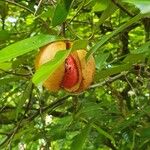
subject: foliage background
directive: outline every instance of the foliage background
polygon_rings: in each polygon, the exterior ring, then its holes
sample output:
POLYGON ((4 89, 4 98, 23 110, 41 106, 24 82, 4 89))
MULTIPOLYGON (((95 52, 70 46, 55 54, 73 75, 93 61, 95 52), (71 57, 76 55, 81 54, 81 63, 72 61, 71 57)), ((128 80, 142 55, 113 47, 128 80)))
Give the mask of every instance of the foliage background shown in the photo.
MULTIPOLYGON (((37 149, 68 150, 79 150, 83 149, 88 150, 135 150, 150 150, 150 67, 149 69, 150 62, 150 4, 149 0, 77 0, 61 0, 57 1, 53 0, 0 0, 0 99, 0 149, 25 149, 33 150, 37 149), (51 73, 43 67, 38 73, 35 73, 34 66, 34 60, 39 48, 44 45, 60 38, 65 38, 73 40, 77 40, 77 44, 73 44, 75 49, 85 47, 88 40, 88 56, 93 53, 96 61, 96 72, 94 80, 89 89, 77 95, 67 93, 63 91, 56 93, 51 93, 36 84, 44 81, 45 75, 51 73)), ((50 62, 47 67, 55 69, 59 65, 55 64, 55 68, 50 62)), ((59 60, 62 61, 65 59, 66 54, 59 60)))

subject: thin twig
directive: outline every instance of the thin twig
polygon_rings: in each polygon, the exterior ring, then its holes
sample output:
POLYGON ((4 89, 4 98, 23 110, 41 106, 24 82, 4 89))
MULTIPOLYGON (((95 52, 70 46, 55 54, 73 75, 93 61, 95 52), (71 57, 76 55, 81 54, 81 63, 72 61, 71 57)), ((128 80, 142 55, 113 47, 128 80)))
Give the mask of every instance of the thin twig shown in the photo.
POLYGON ((4 73, 13 75, 18 76, 22 76, 27 77, 31 76, 31 73, 27 74, 22 74, 9 71, 8 71, 1 69, 0 70, 0 71, 4 72, 4 73))
POLYGON ((66 35, 66 22, 63 22, 61 26, 60 32, 59 35, 61 35, 63 37, 67 36, 66 35))
POLYGON ((134 88, 126 76, 127 75, 124 75, 125 79, 131 88, 134 93, 136 97, 138 97, 134 88))
POLYGON ((22 5, 20 5, 20 4, 15 2, 11 0, 4 0, 7 2, 17 6, 26 10, 33 14, 35 13, 30 9, 22 5))
MULTIPOLYGON (((61 98, 56 101, 53 102, 48 106, 42 109, 42 113, 44 113, 48 110, 50 109, 50 110, 49 114, 51 112, 57 107, 63 104, 68 97, 70 97, 70 95, 66 95, 68 96, 65 96, 61 98)), ((27 119, 28 120, 32 120, 37 117, 40 113, 40 110, 38 110, 35 114, 27 119)))
POLYGON ((129 11, 122 5, 115 0, 112 0, 112 1, 116 6, 122 10, 131 17, 134 17, 135 15, 129 11))
POLYGON ((34 13, 35 16, 37 12, 38 11, 43 0, 40 0, 38 4, 37 8, 34 13))
POLYGON ((77 34, 67 23, 67 28, 71 34, 72 34, 76 37, 75 38, 81 39, 83 38, 78 35, 77 34))
POLYGON ((4 135, 9 136, 9 133, 1 132, 0 133, 2 135, 4 135))
MULTIPOLYGON (((6 0, 6 2, 7 2, 14 5, 19 7, 33 14, 34 16, 34 11, 33 11, 27 7, 25 6, 10 0, 6 0)), ((36 18, 39 19, 39 20, 45 27, 48 31, 51 31, 48 24, 47 25, 47 21, 46 23, 40 16, 36 18)), ((36 19, 35 17, 34 19, 36 19)))
POLYGON ((10 133, 7 137, 2 143, 0 143, 0 147, 2 147, 3 145, 7 143, 8 146, 10 143, 12 138, 14 137, 15 134, 16 134, 19 128, 22 121, 21 119, 15 128, 13 129, 13 131, 10 132, 10 133), (9 143, 9 144, 8 144, 9 143))
POLYGON ((76 18, 84 6, 85 2, 85 0, 82 2, 82 4, 76 12, 76 13, 68 23, 69 24, 76 18))
POLYGON ((90 89, 100 87, 107 83, 108 83, 112 82, 125 75, 129 72, 126 71, 125 72, 121 72, 121 73, 115 76, 110 78, 110 77, 107 79, 99 83, 91 85, 89 88, 90 89))

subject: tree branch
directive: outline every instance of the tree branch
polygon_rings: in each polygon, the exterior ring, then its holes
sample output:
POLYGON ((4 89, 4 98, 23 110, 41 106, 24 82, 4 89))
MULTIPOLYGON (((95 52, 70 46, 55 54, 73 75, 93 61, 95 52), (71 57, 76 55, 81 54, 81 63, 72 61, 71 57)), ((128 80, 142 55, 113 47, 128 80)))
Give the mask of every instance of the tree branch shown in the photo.
POLYGON ((110 77, 104 81, 100 82, 101 83, 94 84, 89 87, 89 89, 100 87, 107 83, 110 83, 114 81, 127 74, 129 72, 126 71, 124 72, 123 72, 113 77, 110 77))

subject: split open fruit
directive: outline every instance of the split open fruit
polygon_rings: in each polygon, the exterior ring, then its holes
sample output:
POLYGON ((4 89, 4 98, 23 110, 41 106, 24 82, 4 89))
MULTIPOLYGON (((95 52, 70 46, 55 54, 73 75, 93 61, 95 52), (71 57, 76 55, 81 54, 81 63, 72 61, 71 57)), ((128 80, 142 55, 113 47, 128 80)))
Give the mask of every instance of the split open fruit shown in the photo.
MULTIPOLYGON (((76 93, 81 92, 88 88, 91 83, 92 83, 95 71, 95 61, 92 55, 87 61, 86 61, 85 57, 87 52, 85 51, 87 50, 80 49, 82 50, 78 50, 71 52, 64 62, 55 70, 53 74, 50 75, 48 79, 44 82, 43 86, 50 91, 54 91, 55 92, 62 88, 69 92, 73 92, 76 93)), ((71 48, 72 44, 70 41, 58 41, 51 43, 41 48, 40 51, 35 60, 35 67, 37 70, 40 66, 48 61, 53 59, 57 52, 61 50, 65 50, 71 48)))

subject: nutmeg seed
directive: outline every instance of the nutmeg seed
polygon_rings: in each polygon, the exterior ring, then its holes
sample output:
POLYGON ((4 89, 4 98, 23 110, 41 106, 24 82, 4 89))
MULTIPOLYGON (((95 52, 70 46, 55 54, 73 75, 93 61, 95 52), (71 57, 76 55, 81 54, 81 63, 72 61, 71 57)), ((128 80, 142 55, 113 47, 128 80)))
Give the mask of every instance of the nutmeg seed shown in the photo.
POLYGON ((63 80, 61 85, 63 86, 61 87, 67 88, 71 88, 75 85, 77 84, 79 76, 78 71, 77 65, 73 57, 71 55, 67 57, 65 61, 65 71, 63 80))

